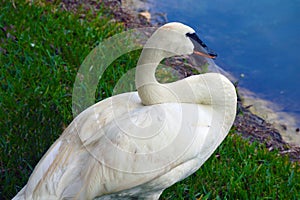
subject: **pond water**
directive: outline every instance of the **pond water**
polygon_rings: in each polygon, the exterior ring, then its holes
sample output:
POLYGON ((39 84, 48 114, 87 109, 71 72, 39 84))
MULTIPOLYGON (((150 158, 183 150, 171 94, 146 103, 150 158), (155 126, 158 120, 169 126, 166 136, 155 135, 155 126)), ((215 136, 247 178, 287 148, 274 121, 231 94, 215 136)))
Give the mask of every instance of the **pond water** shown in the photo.
POLYGON ((300 116, 300 55, 299 57, 300 49, 300 0, 267 0, 255 1, 247 0, 243 1, 235 0, 171 0, 157 1, 151 0, 152 7, 150 11, 155 13, 156 12, 166 13, 168 21, 178 21, 189 25, 195 29, 206 44, 213 50, 218 53, 218 57, 215 61, 220 67, 229 72, 239 79, 239 85, 255 93, 261 98, 272 101, 279 105, 280 111, 287 112, 296 117, 298 127, 300 116))

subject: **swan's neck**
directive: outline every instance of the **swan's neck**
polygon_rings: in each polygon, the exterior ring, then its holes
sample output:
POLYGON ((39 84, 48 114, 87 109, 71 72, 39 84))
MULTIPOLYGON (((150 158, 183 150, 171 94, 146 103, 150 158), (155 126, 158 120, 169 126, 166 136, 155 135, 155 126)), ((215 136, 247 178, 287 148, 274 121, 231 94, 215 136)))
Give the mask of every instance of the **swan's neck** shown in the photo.
POLYGON ((155 77, 155 72, 157 67, 161 61, 164 57, 162 54, 162 51, 148 48, 148 49, 143 48, 141 55, 138 62, 136 72, 136 79, 135 77, 136 83, 136 88, 138 89, 146 85, 151 85, 153 84, 160 85, 157 81, 155 77))
POLYGON ((139 95, 144 105, 150 105, 162 103, 168 103, 173 102, 212 105, 224 105, 224 101, 230 96, 235 97, 235 89, 229 80, 220 74, 214 73, 210 73, 188 77, 182 80, 166 84, 160 84, 155 77, 155 71, 158 65, 163 58, 168 56, 167 53, 161 50, 153 49, 143 49, 136 70, 136 86, 139 95))
POLYGON ((143 104, 146 105, 151 105, 161 103, 172 102, 176 101, 168 91, 168 87, 164 84, 160 84, 155 77, 155 72, 157 67, 162 59, 166 57, 166 52, 158 49, 144 48, 139 59, 136 70, 136 87, 143 104))

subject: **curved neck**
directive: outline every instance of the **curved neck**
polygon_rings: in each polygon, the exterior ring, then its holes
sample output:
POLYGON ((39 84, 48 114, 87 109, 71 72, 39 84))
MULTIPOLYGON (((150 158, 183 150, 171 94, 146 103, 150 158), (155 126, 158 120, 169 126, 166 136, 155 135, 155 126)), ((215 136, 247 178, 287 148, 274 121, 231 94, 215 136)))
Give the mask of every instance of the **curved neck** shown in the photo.
POLYGON ((155 76, 155 72, 157 67, 161 61, 164 57, 162 51, 160 51, 156 49, 144 48, 140 56, 136 69, 135 82, 137 90, 143 86, 151 84, 159 84, 156 79, 155 76))
POLYGON ((163 58, 167 57, 167 56, 165 51, 157 49, 148 48, 144 48, 139 59, 136 69, 135 82, 138 93, 144 105, 151 105, 155 104, 175 101, 175 99, 171 98, 167 88, 165 84, 161 84, 156 80, 155 73, 157 67, 163 58))
POLYGON ((145 48, 142 51, 142 52, 137 65, 135 79, 136 83, 136 87, 139 95, 144 105, 150 105, 162 103, 176 102, 187 103, 197 103, 196 97, 193 95, 193 91, 189 83, 188 79, 186 79, 167 84, 161 84, 156 80, 155 73, 157 67, 163 58, 170 56, 169 53, 159 49, 145 48))
POLYGON ((179 103, 189 103, 211 105, 224 105, 226 100, 229 96, 233 97, 236 95, 234 87, 230 81, 222 75, 217 73, 209 73, 193 76, 174 82, 166 84, 160 84, 155 77, 155 72, 158 65, 162 59, 169 56, 168 53, 157 49, 143 49, 136 70, 136 86, 139 95, 144 105, 150 105, 162 103, 178 102, 179 103))

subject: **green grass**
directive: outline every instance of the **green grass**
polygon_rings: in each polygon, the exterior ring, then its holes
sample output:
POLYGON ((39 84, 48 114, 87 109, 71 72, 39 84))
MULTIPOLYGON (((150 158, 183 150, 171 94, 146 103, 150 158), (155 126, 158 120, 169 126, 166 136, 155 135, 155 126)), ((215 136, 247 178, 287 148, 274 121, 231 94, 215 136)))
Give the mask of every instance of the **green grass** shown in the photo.
MULTIPOLYGON (((4 199, 10 199, 18 192, 27 181, 32 170, 44 153, 72 120, 72 89, 78 68, 91 49, 106 38, 124 30, 122 25, 111 21, 110 16, 103 10, 95 16, 91 13, 86 13, 87 20, 80 19, 79 15, 59 11, 55 5, 48 5, 44 7, 30 6, 20 1, 15 1, 15 7, 8 1, 0 0, 0 132, 0 168, 1 172, 0 187, 0 196, 4 199)), ((285 157, 278 156, 276 152, 269 153, 263 146, 256 144, 249 145, 232 131, 225 141, 196 174, 166 190, 163 194, 162 199, 194 199, 198 198, 213 199, 299 199, 300 184, 299 165, 293 164, 285 157)), ((113 88, 117 81, 129 68, 134 67, 138 57, 139 50, 128 55, 122 56, 110 66, 101 79, 96 97, 100 100, 111 95, 113 88)))

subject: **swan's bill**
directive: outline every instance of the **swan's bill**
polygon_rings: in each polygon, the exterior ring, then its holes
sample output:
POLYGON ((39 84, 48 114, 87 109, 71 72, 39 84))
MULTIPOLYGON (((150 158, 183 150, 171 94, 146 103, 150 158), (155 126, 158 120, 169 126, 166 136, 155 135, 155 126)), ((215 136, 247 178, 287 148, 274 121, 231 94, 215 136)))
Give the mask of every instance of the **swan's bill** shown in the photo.
POLYGON ((207 45, 198 37, 196 33, 187 33, 186 36, 190 38, 194 46, 194 53, 196 54, 204 57, 213 59, 217 57, 217 54, 207 47, 207 45))
POLYGON ((204 53, 199 51, 195 51, 194 49, 194 54, 202 56, 207 58, 214 59, 216 58, 216 55, 204 53))

